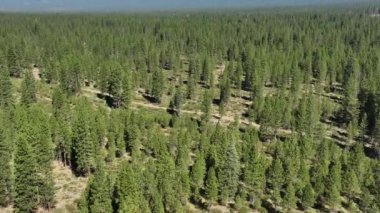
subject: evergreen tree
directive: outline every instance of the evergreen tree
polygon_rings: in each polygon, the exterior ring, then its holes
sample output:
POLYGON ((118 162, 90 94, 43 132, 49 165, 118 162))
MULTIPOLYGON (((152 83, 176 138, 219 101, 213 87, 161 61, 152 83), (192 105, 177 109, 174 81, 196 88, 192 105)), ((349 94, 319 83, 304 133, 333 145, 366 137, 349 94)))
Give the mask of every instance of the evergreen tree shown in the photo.
POLYGON ((153 73, 152 81, 151 94, 155 100, 156 102, 160 103, 161 101, 161 97, 163 94, 165 87, 165 81, 164 74, 161 69, 153 73))
POLYGON ((173 101, 172 99, 171 104, 170 108, 171 108, 177 112, 179 115, 182 104, 182 91, 181 87, 178 87, 175 91, 175 93, 173 97, 173 101))
POLYGON ((131 103, 133 99, 134 90, 132 78, 132 74, 130 71, 126 71, 123 76, 122 83, 121 101, 124 108, 128 108, 131 103))
POLYGON ((197 197, 200 195, 199 192, 200 188, 202 188, 204 183, 203 183, 206 171, 206 166, 204 157, 202 152, 198 152, 197 155, 195 162, 192 168, 191 177, 193 189, 195 197, 197 197))
POLYGON ((114 105, 114 106, 118 107, 120 106, 122 102, 121 98, 122 88, 122 69, 119 63, 111 63, 109 66, 109 71, 107 77, 107 87, 106 91, 113 97, 114 105))
POLYGON ((17 55, 17 52, 14 47, 10 47, 6 55, 8 67, 9 71, 11 76, 16 77, 20 77, 21 75, 22 70, 20 64, 20 57, 18 53, 17 55))
POLYGON ((118 212, 139 212, 140 210, 139 202, 142 197, 141 192, 139 188, 138 181, 138 177, 136 173, 132 167, 129 163, 124 163, 121 168, 119 172, 115 187, 116 201, 118 212))
POLYGON ((53 92, 52 99, 53 113, 54 117, 58 117, 65 105, 66 98, 64 93, 60 87, 56 87, 53 92))
POLYGON ((4 113, 1 109, 0 111, 0 166, 0 206, 4 206, 5 207, 9 205, 12 200, 12 167, 11 163, 12 157, 12 151, 11 140, 9 132, 9 130, 6 126, 6 121, 4 113))
POLYGON ((259 193, 263 192, 265 185, 265 175, 266 165, 267 163, 265 158, 262 154, 257 152, 255 147, 253 145, 253 147, 250 152, 248 161, 245 166, 244 171, 244 181, 251 189, 251 190, 255 191, 259 193))
POLYGON ((285 193, 284 202, 285 206, 286 206, 290 209, 292 209, 296 207, 296 204, 297 200, 295 194, 295 190, 292 183, 288 183, 285 193))
POLYGON ((206 83, 209 82, 211 74, 211 67, 210 62, 208 58, 205 58, 203 62, 202 68, 201 81, 206 82, 206 83))
POLYGON ((111 192, 111 188, 109 179, 103 167, 104 167, 102 162, 99 162, 97 166, 96 172, 95 172, 93 177, 90 178, 88 186, 88 206, 89 212, 100 213, 105 213, 112 212, 113 210, 112 205, 111 192))
POLYGON ((228 196, 226 197, 222 197, 222 199, 226 199, 226 200, 230 201, 234 200, 238 185, 240 171, 239 158, 236 151, 235 143, 232 141, 230 141, 225 151, 221 166, 220 166, 218 175, 219 181, 219 185, 221 190, 222 196, 228 196), (224 192, 225 194, 222 193, 224 192))
POLYGON ((24 133, 20 133, 18 137, 17 148, 16 148, 14 164, 15 172, 15 183, 14 188, 15 192, 14 203, 15 212, 32 212, 36 210, 38 206, 38 189, 37 181, 38 183, 37 164, 36 159, 33 152, 31 147, 28 143, 26 137, 24 133))
POLYGON ((208 172, 205 186, 206 196, 206 197, 212 205, 217 199, 218 193, 218 187, 219 185, 217 180, 215 171, 214 167, 211 167, 208 172))
POLYGON ((32 106, 28 111, 28 115, 31 126, 27 129, 28 135, 28 142, 32 145, 32 150, 36 159, 37 166, 36 171, 39 175, 37 179, 38 189, 38 196, 39 204, 46 209, 51 209, 55 203, 53 175, 52 174, 53 148, 48 115, 46 114, 40 106, 32 106))
POLYGON ((83 175, 87 175, 94 166, 95 160, 94 162, 95 153, 94 140, 92 132, 91 134, 90 123, 89 110, 87 104, 87 102, 83 102, 76 106, 75 118, 73 124, 73 136, 72 138, 74 163, 77 173, 83 175))
POLYGON ((305 208, 312 207, 314 205, 315 201, 315 194, 313 189, 310 183, 308 183, 304 188, 302 191, 302 195, 301 200, 302 200, 302 204, 305 208))
POLYGON ((268 171, 268 182, 271 189, 273 189, 273 197, 277 204, 279 202, 281 198, 280 193, 282 188, 283 182, 283 166, 280 159, 277 156, 272 163, 272 164, 268 171))
POLYGON ((211 109, 212 99, 212 91, 210 90, 205 90, 203 96, 201 108, 203 114, 202 117, 203 120, 208 121, 211 117, 211 113, 212 107, 211 109))
POLYGON ((36 94, 37 90, 34 79, 31 72, 26 72, 25 75, 25 77, 22 83, 21 88, 21 103, 27 106, 38 101, 37 100, 36 94))
POLYGON ((4 68, 0 68, 0 107, 8 107, 12 105, 13 104, 12 89, 12 84, 10 80, 9 72, 4 68))

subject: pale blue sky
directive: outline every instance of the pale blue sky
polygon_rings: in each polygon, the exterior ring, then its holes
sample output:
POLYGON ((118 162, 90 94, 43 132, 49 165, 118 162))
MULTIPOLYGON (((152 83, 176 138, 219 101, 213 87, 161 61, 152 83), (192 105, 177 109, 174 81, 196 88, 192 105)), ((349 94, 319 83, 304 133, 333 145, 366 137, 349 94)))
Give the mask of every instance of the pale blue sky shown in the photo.
POLYGON ((367 2, 380 3, 380 0, 0 0, 0 10, 18 10, 31 11, 40 10, 44 11, 55 10, 103 10, 107 11, 114 10, 149 10, 182 9, 211 8, 229 8, 238 7, 242 8, 251 7, 280 6, 317 5, 349 3, 360 3, 367 2))

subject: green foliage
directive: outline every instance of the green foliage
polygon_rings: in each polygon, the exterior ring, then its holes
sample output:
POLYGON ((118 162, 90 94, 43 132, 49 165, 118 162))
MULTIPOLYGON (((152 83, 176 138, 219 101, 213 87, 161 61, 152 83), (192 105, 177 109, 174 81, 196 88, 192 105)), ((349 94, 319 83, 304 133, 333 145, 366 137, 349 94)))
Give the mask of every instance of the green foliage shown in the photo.
POLYGON ((37 164, 36 157, 34 154, 31 146, 28 142, 25 133, 21 133, 18 138, 16 151, 15 154, 14 166, 15 170, 15 183, 14 188, 15 192, 14 203, 15 212, 31 212, 36 210, 38 206, 38 189, 38 183, 37 164))
POLYGON ((224 152, 222 161, 220 166, 218 175, 219 183, 222 199, 225 199, 229 201, 234 200, 237 190, 240 172, 239 158, 237 153, 236 150, 235 144, 232 138, 228 138, 229 141, 225 151, 224 152))
POLYGON ((160 103, 161 101, 162 96, 164 92, 165 86, 165 79, 164 74, 162 70, 158 70, 153 72, 152 81, 152 86, 150 92, 156 102, 160 103))
POLYGON ((37 98, 36 95, 37 89, 35 83, 34 77, 33 77, 31 72, 26 72, 25 75, 24 79, 21 86, 21 103, 27 106, 31 105, 33 103, 37 102, 37 98))
POLYGON ((214 167, 211 167, 208 172, 205 187, 206 193, 206 197, 210 202, 211 204, 215 202, 217 200, 218 192, 218 188, 219 186, 214 167))
POLYGON ((47 211, 54 211, 55 199, 53 160, 61 162, 79 176, 89 176, 87 186, 78 203, 79 212, 185 212, 192 203, 197 207, 219 203, 232 211, 249 212, 253 209, 265 213, 264 206, 271 202, 276 210, 290 211, 295 210, 315 211, 341 209, 347 205, 347 211, 379 212, 380 194, 378 188, 380 181, 380 168, 377 157, 380 138, 380 104, 379 92, 380 78, 379 33, 380 23, 363 9, 351 8, 348 15, 347 10, 333 9, 320 12, 316 10, 267 12, 260 14, 246 11, 219 13, 198 13, 146 16, 131 14, 78 15, 0 14, 0 68, 0 201, 0 205, 6 207, 13 206, 16 212, 32 212, 43 208, 47 211), (44 81, 35 82, 29 69, 32 64, 38 66, 44 81), (216 113, 213 101, 215 94, 219 100, 220 123, 216 125, 212 115, 216 113), (170 102, 168 111, 177 113, 170 115, 161 110, 170 102), (95 97, 106 99, 109 109, 95 97), (142 103, 144 97, 156 104, 142 103), (25 77, 22 81, 13 77, 25 77), (46 104, 51 97, 52 105, 46 104), (81 91, 83 82, 87 86, 81 91))
POLYGON ((12 158, 12 150, 11 139, 9 129, 6 125, 8 119, 4 111, 0 110, 0 166, 0 206, 7 206, 11 203, 12 199, 12 190, 13 192, 12 186, 13 182, 12 181, 12 164, 11 166, 12 158))
POLYGON ((94 143, 95 141, 94 133, 91 131, 92 125, 90 114, 91 110, 85 101, 80 101, 76 107, 75 112, 75 117, 73 123, 73 134, 72 138, 73 150, 73 159, 76 170, 77 173, 83 175, 88 175, 91 170, 95 165, 95 156, 96 156, 95 152, 96 148, 94 143))
POLYGON ((10 76, 8 70, 7 70, 4 68, 0 68, 0 106, 3 107, 8 107, 12 105, 14 101, 12 92, 13 94, 12 84, 10 80, 10 76))

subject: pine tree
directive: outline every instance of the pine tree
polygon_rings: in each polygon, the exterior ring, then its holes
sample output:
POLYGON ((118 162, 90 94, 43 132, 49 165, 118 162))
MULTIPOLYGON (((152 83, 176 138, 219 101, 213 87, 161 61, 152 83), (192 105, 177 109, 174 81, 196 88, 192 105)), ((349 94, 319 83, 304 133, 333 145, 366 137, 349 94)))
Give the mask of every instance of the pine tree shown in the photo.
POLYGON ((281 199, 280 192, 282 188, 284 178, 283 175, 284 171, 283 166, 280 159, 276 156, 276 157, 272 163, 272 164, 268 171, 268 182, 271 189, 273 189, 273 196, 276 203, 279 203, 281 199))
POLYGON ((119 107, 122 102, 121 98, 122 86, 122 72, 120 64, 116 63, 111 63, 109 66, 109 71, 107 77, 107 89, 106 91, 113 97, 114 105, 114 106, 119 107))
POLYGON ((53 92, 52 99, 53 113, 54 117, 58 117, 61 112, 62 108, 65 106, 66 98, 64 93, 60 87, 56 87, 53 92))
POLYGON ((87 102, 83 102, 76 106, 75 118, 73 124, 73 136, 72 138, 74 163, 77 173, 83 175, 87 175, 94 166, 95 148, 94 144, 93 135, 90 129, 90 121, 89 110, 87 104, 87 102))
POLYGON ((203 114, 202 117, 203 120, 208 121, 211 117, 211 113, 212 96, 212 91, 210 90, 205 90, 203 96, 201 108, 203 114))
POLYGON ((33 106, 28 109, 28 113, 29 121, 31 126, 27 129, 28 135, 28 141, 30 145, 31 143, 33 153, 36 158, 37 167, 36 170, 39 175, 37 179, 38 189, 38 195, 39 205, 47 209, 51 209, 55 203, 53 175, 52 174, 53 148, 51 137, 51 129, 49 123, 49 119, 48 115, 44 112, 42 108, 38 106, 33 106))
POLYGON ((116 201, 118 212, 140 212, 139 201, 141 198, 141 192, 139 189, 138 181, 138 177, 136 173, 132 167, 129 163, 124 163, 121 168, 119 172, 117 180, 115 186, 116 201))
POLYGON ((89 212, 105 213, 113 211, 111 195, 111 190, 110 181, 103 167, 104 167, 103 162, 99 162, 93 177, 90 178, 88 186, 88 206, 89 212))
POLYGON ((296 207, 296 204, 297 200, 295 195, 295 191, 294 187, 292 183, 288 183, 285 193, 284 202, 285 206, 287 206, 287 208, 292 209, 296 207))
POLYGON ((33 103, 37 102, 36 91, 37 93, 37 91, 34 79, 31 72, 26 72, 25 75, 25 77, 22 83, 21 88, 21 103, 24 105, 28 106, 33 103))
POLYGON ((226 197, 222 197, 222 199, 228 198, 225 200, 230 201, 234 200, 237 190, 240 171, 239 158, 236 151, 235 143, 232 141, 230 141, 224 153, 222 163, 219 169, 219 173, 218 175, 220 187, 222 194, 224 191, 226 197))
POLYGON ((309 184, 308 182, 302 191, 302 196, 301 198, 302 204, 305 208, 312 207, 314 204, 316 199, 315 198, 315 193, 310 183, 309 184))
POLYGON ((6 56, 8 65, 8 68, 11 76, 16 77, 20 77, 22 70, 20 64, 20 60, 19 56, 16 51, 14 47, 10 47, 12 48, 9 48, 6 56))
POLYGON ((209 80, 211 75, 211 68, 210 63, 208 58, 205 58, 203 62, 202 68, 201 81, 206 82, 206 84, 209 80))
POLYGON ((244 182, 254 191, 260 193, 264 190, 265 184, 265 174, 266 166, 267 162, 264 156, 256 151, 256 147, 253 146, 250 152, 248 161, 245 166, 244 171, 244 182))
POLYGON ((12 84, 10 80, 9 71, 4 68, 0 68, 0 107, 8 107, 12 105, 13 104, 12 89, 12 84))
POLYGON ((194 192, 193 193, 197 198, 200 194, 199 193, 200 188, 202 188, 204 183, 203 183, 206 171, 206 163, 202 152, 198 152, 197 155, 195 162, 192 168, 191 177, 193 190, 194 192))
POLYGON ((176 114, 180 114, 180 110, 182 105, 182 91, 181 87, 178 87, 175 91, 175 92, 172 102, 172 107, 170 107, 178 113, 176 114))
POLYGON ((4 206, 5 207, 9 205, 12 199, 12 175, 11 177, 12 171, 11 161, 12 159, 12 151, 11 140, 9 132, 9 130, 6 126, 6 121, 4 113, 1 109, 0 111, 0 166, 0 206, 4 206))
POLYGON ((152 80, 151 90, 151 94, 155 100, 156 102, 160 103, 161 101, 161 97, 163 94, 165 87, 165 81, 164 74, 161 69, 153 73, 152 80))
POLYGON ((357 119, 358 115, 358 101, 357 97, 359 92, 359 86, 358 82, 359 82, 358 76, 360 72, 359 62, 355 59, 351 58, 349 63, 346 68, 349 73, 346 75, 350 76, 346 80, 345 88, 344 93, 345 91, 343 103, 344 110, 346 114, 346 118, 344 118, 348 121, 352 121, 352 119, 357 119))
POLYGON ((133 99, 133 93, 134 95, 133 87, 132 74, 130 71, 126 71, 123 76, 122 83, 121 101, 124 108, 128 108, 130 105, 133 99))
POLYGON ((354 170, 353 169, 349 169, 348 172, 346 172, 345 178, 343 182, 343 191, 348 194, 349 198, 352 198, 360 193, 361 189, 360 188, 359 182, 356 174, 354 170))
POLYGON ((193 74, 189 74, 187 82, 187 99, 193 99, 195 94, 196 84, 195 75, 193 74))
POLYGON ((211 205, 212 204, 217 200, 218 192, 218 187, 219 185, 216 176, 214 167, 211 167, 208 172, 205 186, 206 196, 206 197, 209 201, 211 205))
POLYGON ((69 90, 65 91, 72 95, 76 95, 80 93, 81 89, 81 74, 79 62, 78 63, 77 59, 74 59, 70 68, 69 75, 68 89, 69 90))
POLYGON ((19 213, 28 212, 32 212, 36 210, 38 206, 38 191, 37 180, 38 176, 37 171, 37 162, 31 147, 28 143, 26 137, 24 133, 20 133, 18 137, 17 148, 16 148, 14 164, 15 172, 15 179, 14 192, 15 190, 14 204, 15 212, 21 212, 19 213))

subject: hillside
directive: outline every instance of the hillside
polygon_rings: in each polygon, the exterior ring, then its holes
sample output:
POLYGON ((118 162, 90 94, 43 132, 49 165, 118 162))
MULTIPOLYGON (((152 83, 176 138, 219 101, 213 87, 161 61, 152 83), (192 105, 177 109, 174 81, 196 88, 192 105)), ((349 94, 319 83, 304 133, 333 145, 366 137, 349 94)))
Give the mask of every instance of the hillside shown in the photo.
POLYGON ((348 14, 339 10, 326 12, 284 10, 261 13, 250 11, 236 11, 223 14, 208 12, 169 15, 155 14, 145 16, 140 14, 0 14, 0 105, 0 212, 321 212, 377 212, 380 207, 380 98, 379 94, 380 76, 380 23, 365 14, 366 10, 358 8, 348 14))

